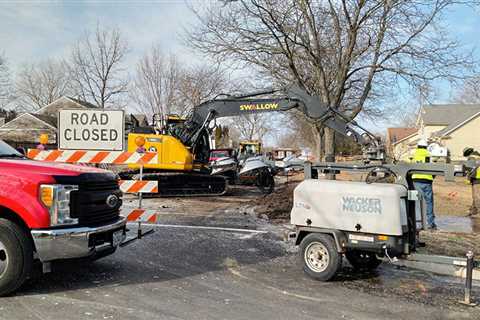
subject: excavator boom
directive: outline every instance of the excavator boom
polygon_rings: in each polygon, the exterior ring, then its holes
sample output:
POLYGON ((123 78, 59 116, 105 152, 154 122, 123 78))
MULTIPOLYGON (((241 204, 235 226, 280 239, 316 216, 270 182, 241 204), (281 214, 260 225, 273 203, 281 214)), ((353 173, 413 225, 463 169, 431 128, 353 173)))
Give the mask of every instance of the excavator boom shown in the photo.
MULTIPOLYGON (((129 151, 135 151, 135 141, 138 136, 144 137, 146 150, 159 153, 159 164, 144 166, 143 180, 158 180, 160 193, 167 196, 192 195, 222 195, 226 189, 226 181, 224 176, 213 176, 209 174, 210 142, 210 122, 218 118, 258 113, 297 110, 304 113, 309 119, 321 125, 331 128, 341 135, 349 136, 364 147, 369 159, 377 160, 384 155, 377 139, 369 132, 322 102, 319 97, 310 95, 302 89, 293 86, 280 90, 270 90, 234 96, 228 96, 207 101, 194 108, 192 114, 184 121, 180 120, 176 126, 166 120, 164 127, 154 127, 130 132, 128 139, 129 151)), ((123 179, 129 179, 137 177, 138 171, 136 167, 132 167, 133 171, 123 174, 123 179)))
POLYGON ((341 135, 349 137, 369 151, 370 159, 375 158, 374 160, 383 160, 383 148, 375 136, 355 122, 348 119, 339 112, 323 103, 318 96, 313 96, 295 86, 280 90, 272 90, 257 92, 251 94, 238 96, 229 96, 225 98, 207 101, 194 108, 192 115, 187 124, 187 130, 181 138, 182 141, 188 145, 196 146, 198 139, 211 121, 217 118, 236 116, 258 113, 274 112, 296 110, 302 112, 311 120, 334 130, 341 135), (262 98, 258 98, 258 96, 269 95, 273 97, 262 98), (359 128, 363 133, 358 133, 359 128))

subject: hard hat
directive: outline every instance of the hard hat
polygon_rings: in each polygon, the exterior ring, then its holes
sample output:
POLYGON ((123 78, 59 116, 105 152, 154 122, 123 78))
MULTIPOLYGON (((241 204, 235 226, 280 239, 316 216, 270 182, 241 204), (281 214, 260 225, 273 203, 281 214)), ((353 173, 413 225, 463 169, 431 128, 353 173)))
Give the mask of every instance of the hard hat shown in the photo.
POLYGON ((427 140, 423 139, 420 139, 417 144, 417 146, 422 147, 428 147, 428 143, 427 140))

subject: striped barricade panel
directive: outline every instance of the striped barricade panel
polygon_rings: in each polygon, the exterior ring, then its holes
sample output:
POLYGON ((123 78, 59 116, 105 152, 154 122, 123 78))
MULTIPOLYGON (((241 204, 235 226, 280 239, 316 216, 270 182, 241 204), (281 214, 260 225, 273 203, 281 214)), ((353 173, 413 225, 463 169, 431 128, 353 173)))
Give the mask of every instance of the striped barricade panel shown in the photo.
POLYGON ((128 222, 141 222, 156 223, 157 219, 157 215, 158 215, 156 210, 146 209, 130 209, 124 208, 121 213, 123 214, 121 215, 126 217, 128 222))
POLYGON ((158 181, 136 180, 119 180, 119 184, 120 190, 124 193, 158 193, 158 181))
POLYGON ((116 164, 120 165, 125 164, 154 164, 158 163, 158 153, 147 152, 147 153, 128 152, 118 151, 98 151, 76 150, 47 150, 29 149, 27 155, 31 159, 41 161, 53 162, 74 163, 105 164, 116 164))

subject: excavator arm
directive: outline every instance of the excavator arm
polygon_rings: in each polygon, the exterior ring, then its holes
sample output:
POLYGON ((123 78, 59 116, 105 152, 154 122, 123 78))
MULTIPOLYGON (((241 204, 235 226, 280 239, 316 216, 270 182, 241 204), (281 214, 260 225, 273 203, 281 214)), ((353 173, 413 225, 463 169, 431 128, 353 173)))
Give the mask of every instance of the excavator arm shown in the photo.
POLYGON ((225 98, 207 101, 194 108, 192 115, 186 125, 185 130, 181 133, 179 138, 186 144, 195 148, 208 128, 211 121, 218 118, 258 113, 286 111, 297 109, 302 112, 309 118, 322 124, 334 130, 340 134, 351 138, 356 142, 363 146, 370 160, 383 160, 383 148, 377 138, 367 130, 360 126, 354 121, 350 121, 345 117, 334 109, 327 106, 316 96, 312 96, 303 90, 295 86, 280 90, 272 90, 257 92, 245 95, 237 96, 229 96, 225 98), (263 98, 265 95, 270 97, 263 98), (357 132, 360 128, 361 133, 357 132))

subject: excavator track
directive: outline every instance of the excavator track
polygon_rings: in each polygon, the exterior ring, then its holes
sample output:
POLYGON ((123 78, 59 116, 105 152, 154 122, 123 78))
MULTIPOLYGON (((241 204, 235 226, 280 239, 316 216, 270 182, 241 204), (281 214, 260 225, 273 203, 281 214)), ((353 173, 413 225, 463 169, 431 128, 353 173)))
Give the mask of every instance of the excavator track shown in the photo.
MULTIPOLYGON (((227 189, 227 181, 225 177, 221 176, 213 176, 208 174, 196 173, 183 173, 161 172, 147 172, 143 174, 142 180, 158 181, 158 193, 147 193, 143 196, 152 197, 180 197, 203 196, 219 196, 225 194, 227 189)), ((119 173, 121 179, 127 180, 139 180, 140 178, 138 171, 131 171, 127 172, 119 173)))

